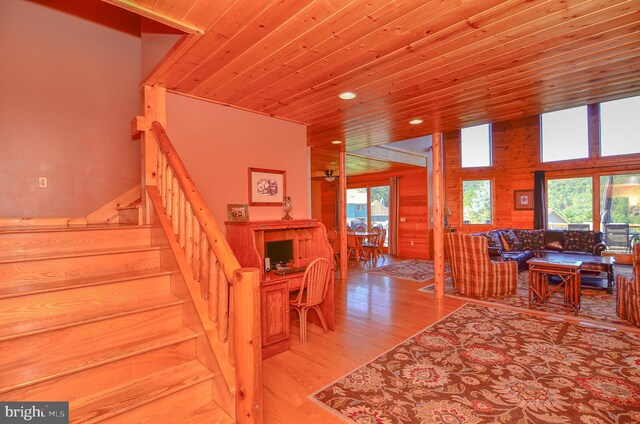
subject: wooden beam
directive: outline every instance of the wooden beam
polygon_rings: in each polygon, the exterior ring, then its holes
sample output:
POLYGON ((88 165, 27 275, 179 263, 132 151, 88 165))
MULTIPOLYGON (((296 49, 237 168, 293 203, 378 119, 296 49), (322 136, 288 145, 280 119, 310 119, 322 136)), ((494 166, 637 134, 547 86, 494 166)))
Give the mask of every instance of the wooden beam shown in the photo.
POLYGON ((433 225, 434 229, 434 257, 435 279, 435 292, 437 300, 444 298, 444 215, 443 211, 444 201, 443 146, 442 133, 433 133, 432 139, 433 153, 433 181, 434 221, 433 225))
POLYGON ((417 153, 410 153, 406 151, 402 151, 397 149, 392 149, 380 146, 376 146, 374 147, 365 147, 349 153, 349 155, 370 158, 392 162, 407 164, 420 167, 426 167, 426 157, 417 153))
POLYGON ((129 0, 103 0, 103 1, 145 17, 189 34, 203 34, 205 30, 189 24, 156 11, 129 0))
POLYGON ((340 280, 344 282, 347 278, 348 256, 347 242, 346 205, 347 195, 346 197, 347 185, 346 160, 346 152, 343 147, 340 152, 339 159, 339 190, 338 194, 339 214, 340 242, 340 280))

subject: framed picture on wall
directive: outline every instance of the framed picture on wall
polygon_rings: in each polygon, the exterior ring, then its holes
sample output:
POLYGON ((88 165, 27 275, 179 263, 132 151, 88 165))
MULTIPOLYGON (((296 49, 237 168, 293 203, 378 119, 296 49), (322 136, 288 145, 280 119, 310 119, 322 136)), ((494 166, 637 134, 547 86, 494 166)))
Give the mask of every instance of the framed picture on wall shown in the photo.
POLYGON ((534 190, 514 190, 514 210, 534 210, 533 199, 534 190))
POLYGON ((227 207, 228 211, 227 216, 228 221, 233 222, 245 222, 249 220, 248 208, 248 204, 228 204, 227 207))
POLYGON ((254 206, 281 206, 286 194, 286 171, 257 168, 249 168, 248 176, 249 194, 249 205, 254 206))

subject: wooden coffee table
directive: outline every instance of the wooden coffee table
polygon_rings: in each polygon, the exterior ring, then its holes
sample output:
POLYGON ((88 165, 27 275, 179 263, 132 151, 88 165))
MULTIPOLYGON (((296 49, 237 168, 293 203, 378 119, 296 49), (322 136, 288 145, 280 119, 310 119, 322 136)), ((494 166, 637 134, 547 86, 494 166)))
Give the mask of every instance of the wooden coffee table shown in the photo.
POLYGON ((586 255, 567 253, 547 253, 540 256, 539 259, 559 261, 582 261, 581 272, 581 281, 584 286, 595 287, 602 287, 602 282, 606 282, 606 289, 608 293, 613 293, 614 271, 615 257, 611 256, 602 256, 586 255), (588 274, 593 272, 593 276, 588 274))
POLYGON ((581 271, 582 261, 563 260, 543 258, 535 258, 528 261, 530 277, 529 280, 529 307, 542 305, 567 309, 577 315, 580 308, 581 271), (549 287, 549 277, 555 277, 559 282, 553 287, 549 287), (562 300, 558 301, 557 297, 553 295, 557 293, 562 293, 562 300))

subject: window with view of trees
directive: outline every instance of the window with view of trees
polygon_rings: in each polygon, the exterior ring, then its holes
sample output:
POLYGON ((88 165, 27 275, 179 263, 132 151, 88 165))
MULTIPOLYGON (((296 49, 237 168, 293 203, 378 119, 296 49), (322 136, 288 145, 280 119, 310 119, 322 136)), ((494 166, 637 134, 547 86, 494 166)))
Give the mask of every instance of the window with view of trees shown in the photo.
POLYGON ((490 224, 492 221, 492 207, 491 184, 491 180, 468 180, 462 182, 463 190, 463 218, 464 224, 490 224))
POLYGON ((549 179, 547 182, 548 209, 547 224, 548 229, 568 229, 570 224, 588 224, 590 229, 592 229, 593 217, 593 198, 592 189, 593 183, 591 177, 549 179))
POLYGON ((600 210, 601 228, 604 232, 605 224, 629 224, 631 234, 640 233, 640 174, 622 174, 616 175, 600 176, 600 210))
POLYGON ((574 108, 541 114, 541 139, 542 161, 548 162, 584 158, 588 158, 588 129, 587 106, 582 106, 574 108))
POLYGON ((485 124, 461 129, 461 165, 463 168, 472 167, 487 167, 492 165, 491 125, 489 124, 485 124))
POLYGON ((606 102, 600 104, 600 136, 601 156, 609 156, 616 155, 640 153, 640 96, 606 102))

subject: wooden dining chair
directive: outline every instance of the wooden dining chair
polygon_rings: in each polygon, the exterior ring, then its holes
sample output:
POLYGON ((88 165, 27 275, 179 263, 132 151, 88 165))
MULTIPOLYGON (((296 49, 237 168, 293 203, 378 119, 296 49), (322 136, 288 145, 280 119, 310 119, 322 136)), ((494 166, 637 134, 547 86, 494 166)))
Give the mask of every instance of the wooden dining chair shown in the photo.
POLYGON ((352 257, 357 258, 362 249, 359 238, 356 235, 354 230, 348 227, 347 228, 347 247, 348 253, 347 257, 348 259, 352 257))
POLYGON ((305 344, 307 337, 307 314, 310 309, 316 310, 322 326, 325 333, 329 331, 323 314, 320 305, 325 299, 328 290, 331 273, 331 267, 329 261, 324 258, 317 258, 309 264, 305 271, 299 292, 290 301, 290 307, 297 311, 300 321, 300 340, 301 344, 305 344))
POLYGON ((359 232, 366 232, 367 230, 365 225, 363 224, 359 224, 355 226, 354 231, 359 232))
POLYGON ((367 259, 372 259, 377 262, 379 250, 379 244, 380 236, 382 228, 374 225, 369 232, 375 234, 367 238, 361 245, 365 253, 367 259))
POLYGON ((336 264, 339 264, 340 254, 340 236, 339 238, 340 231, 339 227, 336 227, 328 231, 327 236, 329 243, 332 248, 334 260, 336 264))

